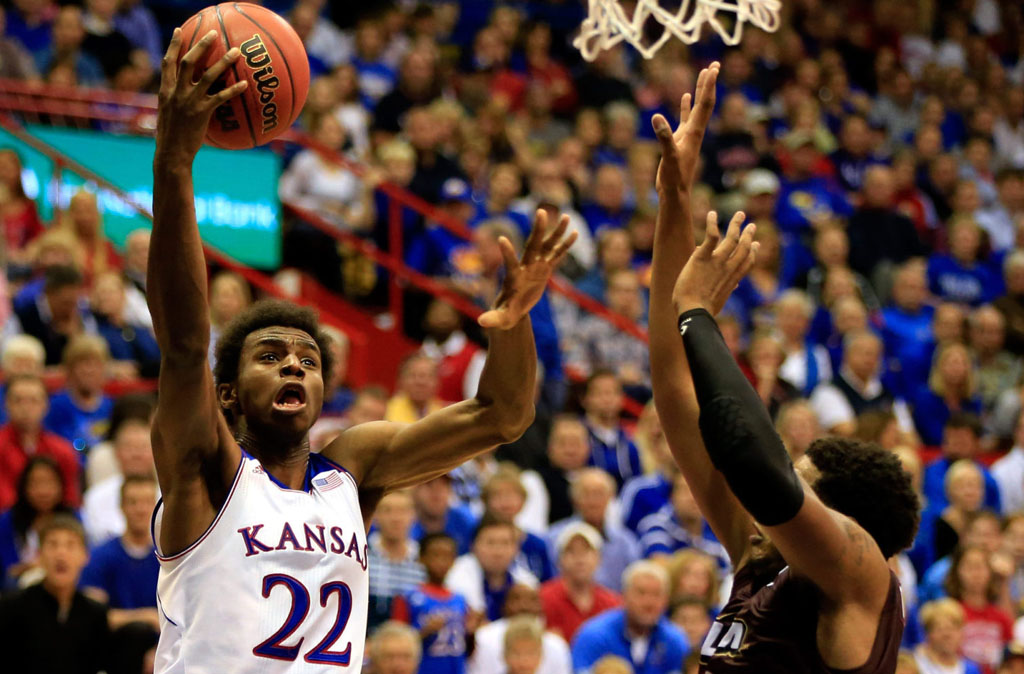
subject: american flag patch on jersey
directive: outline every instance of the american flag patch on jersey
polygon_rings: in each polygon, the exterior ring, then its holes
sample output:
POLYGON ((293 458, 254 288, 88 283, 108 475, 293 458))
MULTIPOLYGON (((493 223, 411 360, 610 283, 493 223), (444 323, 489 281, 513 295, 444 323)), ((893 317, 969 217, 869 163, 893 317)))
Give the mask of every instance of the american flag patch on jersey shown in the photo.
POLYGON ((343 482, 340 474, 336 471, 332 471, 323 477, 319 477, 312 480, 312 484, 317 487, 320 491, 327 491, 335 488, 341 486, 343 482))

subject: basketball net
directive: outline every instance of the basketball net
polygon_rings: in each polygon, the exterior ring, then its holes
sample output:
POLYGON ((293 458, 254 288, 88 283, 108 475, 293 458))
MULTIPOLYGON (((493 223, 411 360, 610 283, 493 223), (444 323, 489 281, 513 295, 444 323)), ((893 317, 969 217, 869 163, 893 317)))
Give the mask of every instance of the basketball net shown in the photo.
POLYGON ((702 27, 706 22, 718 33, 727 45, 735 45, 740 41, 744 23, 748 22, 768 32, 774 32, 779 25, 780 0, 680 0, 680 5, 674 12, 661 7, 658 0, 637 0, 632 17, 627 17, 619 0, 588 0, 588 16, 581 25, 581 34, 572 42, 586 61, 593 61, 600 51, 624 41, 636 48, 644 58, 650 59, 658 49, 673 37, 691 45, 699 39, 702 27), (644 28, 650 18, 663 25, 662 33, 653 41, 645 40, 644 28), (718 14, 733 15, 732 20, 723 24, 718 14))

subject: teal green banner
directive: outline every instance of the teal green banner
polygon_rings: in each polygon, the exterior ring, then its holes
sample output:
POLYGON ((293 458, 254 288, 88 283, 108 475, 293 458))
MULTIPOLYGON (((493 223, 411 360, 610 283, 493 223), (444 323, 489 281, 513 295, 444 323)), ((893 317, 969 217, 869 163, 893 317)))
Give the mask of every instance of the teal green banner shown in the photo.
MULTIPOLYGON (((245 265, 273 270, 280 265, 281 247, 280 207, 277 191, 280 169, 279 157, 269 150, 230 151, 204 147, 196 158, 193 169, 197 221, 203 241, 245 265)), ((155 142, 150 138, 30 125, 27 130, 38 138, 128 193, 134 201, 148 209, 152 207, 152 163, 155 142)), ((65 168, 61 176, 59 202, 64 209, 73 194, 82 188, 97 193, 106 234, 120 248, 130 231, 151 226, 119 196, 84 180, 65 168)), ((23 183, 29 196, 37 201, 41 218, 46 222, 52 222, 57 187, 52 161, 0 128, 0 148, 15 148, 21 157, 23 165, 23 183)))

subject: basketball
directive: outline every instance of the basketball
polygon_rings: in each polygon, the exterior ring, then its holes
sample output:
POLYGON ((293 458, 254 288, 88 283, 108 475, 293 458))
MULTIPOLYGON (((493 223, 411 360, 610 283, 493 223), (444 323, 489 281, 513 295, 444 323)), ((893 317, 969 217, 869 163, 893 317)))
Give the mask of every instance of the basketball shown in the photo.
POLYGON ((217 108, 211 120, 206 136, 207 142, 216 147, 230 149, 246 149, 265 144, 285 132, 299 115, 308 93, 310 74, 306 52, 300 38, 284 18, 265 8, 251 3, 227 2, 205 8, 187 20, 182 27, 179 61, 196 42, 211 30, 217 30, 220 35, 196 66, 194 79, 198 80, 202 73, 233 47, 240 48, 241 56, 210 89, 212 94, 245 79, 250 82, 244 92, 217 108))

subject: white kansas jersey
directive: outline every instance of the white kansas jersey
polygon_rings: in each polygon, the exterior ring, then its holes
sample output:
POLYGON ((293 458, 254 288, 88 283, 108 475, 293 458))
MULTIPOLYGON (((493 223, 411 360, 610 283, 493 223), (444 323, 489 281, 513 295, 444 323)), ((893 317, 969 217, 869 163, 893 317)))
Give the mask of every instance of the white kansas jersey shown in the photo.
MULTIPOLYGON (((317 454, 310 454, 304 490, 289 490, 265 471, 259 461, 245 452, 227 499, 211 526, 197 541, 176 556, 160 557, 158 597, 162 625, 155 666, 156 674, 294 673, 344 671, 358 674, 362 664, 368 605, 367 545, 355 481, 344 469, 317 454)), ((159 502, 153 517, 154 540, 158 541, 163 507, 159 502)))

